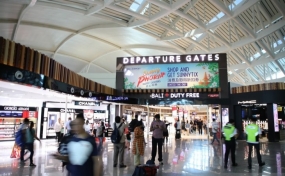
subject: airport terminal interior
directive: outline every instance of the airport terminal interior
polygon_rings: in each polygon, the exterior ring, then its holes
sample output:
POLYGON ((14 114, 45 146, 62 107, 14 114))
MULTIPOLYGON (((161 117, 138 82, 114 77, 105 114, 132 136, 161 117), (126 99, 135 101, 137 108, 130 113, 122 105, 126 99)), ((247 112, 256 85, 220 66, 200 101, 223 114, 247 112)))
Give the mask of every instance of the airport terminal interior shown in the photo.
MULTIPOLYGON (((152 156, 152 144, 158 141, 152 137, 158 134, 153 131, 156 114, 160 114, 160 120, 166 125, 163 134, 162 155, 162 162, 158 162, 158 156, 155 160, 156 176, 175 176, 192 175, 211 176, 228 175, 239 176, 262 175, 285 176, 285 7, 285 0, 0 0, 0 176, 80 176, 71 174, 57 157, 65 155, 71 159, 67 166, 73 166, 71 156, 58 150, 60 140, 64 134, 69 134, 71 130, 69 119, 75 120, 80 113, 84 116, 85 122, 84 129, 102 150, 99 154, 102 159, 104 176, 132 176, 136 169, 133 151, 140 152, 139 143, 134 150, 132 126, 126 127, 122 135, 132 137, 124 142, 124 167, 113 166, 113 155, 117 144, 113 144, 110 137, 115 131, 114 127, 116 116, 120 116, 122 121, 127 124, 137 117, 144 129, 142 147, 144 154, 140 159, 140 164, 145 164, 152 156), (17 136, 22 128, 27 117, 34 126, 29 126, 40 140, 33 143, 34 148, 33 163, 29 162, 31 146, 24 153, 24 162, 20 160, 20 148, 17 136), (265 164, 261 167, 254 147, 252 154, 252 167, 248 166, 249 149, 246 134, 251 120, 255 121, 261 137, 256 145, 260 146, 260 155, 265 164), (226 145, 223 129, 231 119, 234 125, 232 134, 238 133, 236 141, 230 145, 226 145), (232 163, 231 154, 226 168, 224 162, 226 146, 235 147, 236 163, 232 163), (212 142, 215 136, 219 141, 212 142), (99 130, 103 129, 101 134, 96 134, 99 130)), ((25 140, 32 140, 27 135, 25 140)), ((156 126, 158 131, 163 127, 156 126)), ((257 138, 251 140, 256 143, 257 138)))

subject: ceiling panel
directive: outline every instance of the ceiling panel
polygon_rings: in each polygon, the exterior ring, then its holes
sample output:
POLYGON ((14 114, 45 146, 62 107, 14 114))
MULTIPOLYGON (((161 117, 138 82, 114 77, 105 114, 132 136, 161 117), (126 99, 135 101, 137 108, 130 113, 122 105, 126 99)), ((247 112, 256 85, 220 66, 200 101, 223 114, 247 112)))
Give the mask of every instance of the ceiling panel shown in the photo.
POLYGON ((86 16, 83 14, 77 13, 70 11, 64 10, 59 8, 42 6, 43 5, 36 5, 32 8, 29 8, 26 12, 24 16, 23 21, 36 22, 42 23, 43 22, 46 24, 65 27, 65 28, 69 28, 75 30, 79 30, 86 27, 98 24, 103 24, 108 23, 108 21, 97 18, 93 16, 86 16))
POLYGON ((35 49, 42 50, 54 51, 56 48, 66 37, 70 35, 68 32, 55 30, 48 28, 37 27, 25 25, 20 25, 18 31, 16 39, 16 42, 23 44, 35 49))
POLYGON ((104 53, 114 49, 116 49, 116 48, 109 44, 107 44, 97 39, 97 41, 95 38, 87 37, 83 35, 77 35, 66 42, 59 51, 61 53, 74 56, 82 59, 87 61, 91 61, 92 60, 102 53, 104 53))
POLYGON ((18 19, 19 16, 22 10, 25 6, 21 4, 8 3, 2 2, 0 0, 0 19, 18 19))
POLYGON ((1 36, 5 38, 10 39, 12 38, 12 35, 16 25, 11 23, 4 23, 0 25, 1 36))

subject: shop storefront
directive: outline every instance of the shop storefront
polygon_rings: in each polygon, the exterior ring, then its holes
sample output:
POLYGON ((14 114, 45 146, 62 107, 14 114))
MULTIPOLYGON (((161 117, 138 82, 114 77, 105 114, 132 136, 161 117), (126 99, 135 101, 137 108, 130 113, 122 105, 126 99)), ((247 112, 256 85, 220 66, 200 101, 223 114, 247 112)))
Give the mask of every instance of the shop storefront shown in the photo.
POLYGON ((97 123, 97 124, 102 121, 106 123, 105 124, 107 127, 109 124, 109 111, 108 104, 104 104, 99 102, 93 101, 73 101, 68 103, 44 102, 43 104, 43 108, 42 125, 43 127, 41 131, 41 137, 44 138, 51 138, 55 137, 54 125, 60 118, 60 122, 64 127, 66 122, 67 122, 70 117, 72 121, 75 117, 76 119, 76 114, 83 113, 84 115, 85 120, 89 120, 90 129, 93 129, 94 124, 97 123))
MULTIPOLYGON (((17 132, 18 128, 23 121, 24 118, 29 118, 29 120, 34 122, 36 125, 38 122, 38 108, 36 107, 16 106, 0 106, 0 141, 3 140, 13 140, 15 137, 15 133, 17 132)), ((37 131, 37 128, 34 129, 37 131)))
MULTIPOLYGON (((249 123, 251 118, 256 118, 258 124, 262 130, 264 137, 268 138, 268 142, 277 142, 285 139, 285 113, 284 109, 285 101, 285 90, 269 90, 271 84, 277 84, 275 83, 268 83, 268 90, 256 91, 249 91, 241 92, 237 93, 235 87, 232 91, 231 98, 232 110, 231 115, 235 118, 235 122, 238 130, 242 132, 240 138, 244 138, 243 131, 244 133, 245 126, 249 123)), ((261 87, 265 87, 265 84, 259 86, 261 87)), ((254 85, 258 87, 259 85, 254 85)))

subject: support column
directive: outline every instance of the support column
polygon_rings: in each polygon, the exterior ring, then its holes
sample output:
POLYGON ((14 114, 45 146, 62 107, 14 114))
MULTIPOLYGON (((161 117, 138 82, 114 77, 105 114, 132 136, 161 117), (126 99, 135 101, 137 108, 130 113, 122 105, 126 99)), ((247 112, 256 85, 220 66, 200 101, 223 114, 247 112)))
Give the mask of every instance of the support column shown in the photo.
POLYGON ((267 110, 268 126, 268 135, 267 133, 268 141, 271 142, 278 142, 278 139, 276 135, 279 133, 275 132, 274 117, 273 109, 273 105, 272 103, 268 103, 267 106, 267 110))
POLYGON ((244 138, 244 131, 242 123, 242 109, 240 105, 236 105, 235 107, 234 105, 234 110, 233 115, 234 113, 235 126, 237 129, 239 133, 238 139, 241 140, 245 139, 244 138))

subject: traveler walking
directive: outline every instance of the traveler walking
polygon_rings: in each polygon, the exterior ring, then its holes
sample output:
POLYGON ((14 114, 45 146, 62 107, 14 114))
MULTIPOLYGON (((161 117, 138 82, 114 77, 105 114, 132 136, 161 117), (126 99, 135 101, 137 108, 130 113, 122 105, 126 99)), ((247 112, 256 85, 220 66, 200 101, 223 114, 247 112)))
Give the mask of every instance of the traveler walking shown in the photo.
POLYGON ((68 162, 67 167, 68 173, 69 171, 68 176, 77 176, 81 175, 88 176, 101 176, 102 172, 103 165, 102 164, 102 159, 98 152, 94 138, 92 137, 87 133, 86 132, 84 128, 84 124, 85 120, 84 121, 83 113, 79 113, 76 118, 72 123, 72 132, 74 132, 74 134, 71 138, 67 145, 68 156, 67 156, 56 154, 53 155, 55 158, 63 161, 68 162))
POLYGON ((216 123, 216 119, 213 119, 212 126, 212 130, 213 138, 211 144, 213 144, 216 139, 220 145, 220 142, 218 138, 217 139, 217 134, 219 126, 217 122, 216 123))
POLYGON ((61 138, 61 131, 62 129, 61 118, 58 118, 57 122, 55 124, 54 129, 56 133, 56 139, 58 143, 60 142, 61 138))
POLYGON ((125 124, 119 115, 115 117, 114 129, 117 128, 119 132, 119 134, 121 138, 119 142, 120 143, 116 143, 112 144, 114 145, 113 164, 113 167, 117 167, 118 163, 118 158, 119 160, 119 167, 122 168, 128 167, 124 164, 124 160, 125 142, 126 138, 124 133, 124 129, 128 127, 130 125, 126 122, 125 124))
POLYGON ((160 120, 160 114, 156 114, 154 117, 155 120, 151 123, 150 130, 151 131, 153 132, 152 141, 152 157, 151 159, 154 163, 155 161, 156 154, 157 152, 157 147, 158 149, 158 160, 161 166, 162 164, 163 166, 162 151, 163 135, 163 131, 164 133, 166 127, 165 126, 164 122, 160 120))

